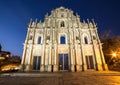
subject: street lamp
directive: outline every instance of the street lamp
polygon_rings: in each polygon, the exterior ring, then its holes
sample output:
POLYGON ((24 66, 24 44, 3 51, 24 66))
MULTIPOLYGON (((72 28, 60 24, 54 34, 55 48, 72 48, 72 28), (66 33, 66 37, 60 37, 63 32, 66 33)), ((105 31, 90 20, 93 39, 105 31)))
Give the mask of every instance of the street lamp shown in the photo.
POLYGON ((112 56, 115 57, 118 55, 115 53, 113 53, 112 56))

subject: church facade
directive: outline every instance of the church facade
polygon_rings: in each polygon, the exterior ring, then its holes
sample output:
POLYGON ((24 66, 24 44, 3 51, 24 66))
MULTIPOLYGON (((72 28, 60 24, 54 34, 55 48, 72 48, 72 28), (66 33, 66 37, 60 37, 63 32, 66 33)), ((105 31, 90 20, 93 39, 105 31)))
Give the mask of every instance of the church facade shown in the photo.
POLYGON ((21 65, 21 69, 25 71, 32 71, 49 72, 68 71, 75 72, 91 70, 107 70, 107 64, 105 63, 104 56, 102 50, 102 43, 101 43, 98 35, 96 23, 95 24, 94 20, 91 21, 87 20, 87 22, 83 21, 80 21, 80 17, 78 14, 74 15, 72 10, 62 7, 60 7, 53 10, 52 10, 50 15, 47 14, 46 13, 44 22, 39 21, 38 23, 37 19, 35 22, 31 20, 29 24, 27 33, 24 45, 22 60, 21 65))

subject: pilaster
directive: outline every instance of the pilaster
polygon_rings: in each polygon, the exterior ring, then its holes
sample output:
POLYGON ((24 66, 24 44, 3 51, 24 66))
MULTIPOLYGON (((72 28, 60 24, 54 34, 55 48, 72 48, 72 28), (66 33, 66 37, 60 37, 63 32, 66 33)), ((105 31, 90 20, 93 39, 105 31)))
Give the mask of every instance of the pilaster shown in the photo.
POLYGON ((86 60, 85 56, 86 58, 84 50, 85 49, 84 44, 81 44, 81 48, 82 60, 82 71, 86 71, 87 69, 86 60))
POLYGON ((20 71, 24 71, 25 67, 24 63, 23 65, 22 63, 20 66, 20 71))
POLYGON ((80 50, 80 45, 75 44, 77 45, 75 46, 76 52, 76 70, 77 72, 82 71, 82 66, 79 64, 82 62, 81 59, 81 52, 80 54, 81 50, 80 52, 81 48, 80 50))
POLYGON ((82 66, 77 64, 76 67, 76 71, 78 72, 82 71, 82 66))
POLYGON ((53 65, 53 70, 54 72, 58 72, 58 65, 54 64, 56 65, 53 65))
POLYGON ((40 67, 40 71, 43 72, 45 71, 45 65, 42 64, 40 67))
POLYGON ((85 71, 87 70, 87 65, 85 64, 82 65, 82 67, 85 68, 81 70, 85 71))
POLYGON ((30 64, 28 64, 24 66, 26 67, 24 71, 28 72, 29 70, 30 72, 30 64))
POLYGON ((100 56, 101 54, 100 58, 101 56, 102 66, 103 70, 108 70, 108 67, 105 61, 102 49, 102 45, 99 39, 98 33, 96 28, 95 31, 95 32, 99 46, 100 56))
POLYGON ((73 45, 71 45, 71 71, 74 72, 75 70, 75 65, 74 58, 74 54, 73 45))
POLYGON ((105 71, 106 71, 110 70, 108 69, 108 65, 104 63, 103 66, 105 71))
POLYGON ((51 72, 52 70, 52 48, 50 44, 49 56, 49 63, 48 68, 48 72, 51 72))
POLYGON ((52 65, 50 63, 48 66, 48 72, 51 72, 52 70, 52 65))
POLYGON ((27 48, 26 44, 24 44, 24 48, 23 53, 22 60, 21 64, 23 65, 25 61, 26 53, 27 48))
POLYGON ((97 70, 99 71, 103 71, 103 68, 101 64, 97 64, 97 70))
POLYGON ((74 69, 75 65, 73 64, 71 64, 71 72, 75 72, 75 67, 74 69))

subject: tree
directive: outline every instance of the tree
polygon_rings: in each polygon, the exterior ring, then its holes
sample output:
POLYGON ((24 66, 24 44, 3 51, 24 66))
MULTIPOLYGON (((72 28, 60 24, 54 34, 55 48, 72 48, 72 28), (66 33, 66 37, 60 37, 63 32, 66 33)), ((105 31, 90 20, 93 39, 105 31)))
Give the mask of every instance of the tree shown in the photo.
POLYGON ((103 36, 100 36, 101 41, 103 44, 103 51, 106 62, 108 65, 109 69, 111 69, 115 68, 116 65, 116 68, 120 68, 119 65, 120 67, 120 36, 110 36, 111 32, 110 34, 110 31, 107 32, 103 32, 105 33, 101 35, 103 36), (116 57, 115 57, 111 54, 115 53, 116 55, 116 57))
POLYGON ((14 55, 10 57, 7 59, 7 62, 15 64, 20 64, 21 62, 20 56, 14 55))

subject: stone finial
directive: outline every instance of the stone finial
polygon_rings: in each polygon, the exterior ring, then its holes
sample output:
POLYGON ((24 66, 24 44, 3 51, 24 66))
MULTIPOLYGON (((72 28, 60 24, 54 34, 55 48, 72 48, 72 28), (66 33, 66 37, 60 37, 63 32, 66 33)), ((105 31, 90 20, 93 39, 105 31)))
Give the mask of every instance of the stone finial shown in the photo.
POLYGON ((45 16, 46 19, 48 16, 48 12, 45 16))
POLYGON ((35 24, 34 20, 31 25, 33 28, 35 24))
POLYGON ((76 17, 79 18, 81 17, 77 14, 79 13, 76 13, 76 17))
POLYGON ((89 23, 90 23, 88 18, 87 21, 89 23))
POLYGON ((41 20, 38 22, 41 23, 41 20))
POLYGON ((98 24, 94 22, 94 19, 92 19, 93 26, 96 27, 97 25, 98 24))
POLYGON ((92 23, 95 23, 94 20, 95 19, 92 19, 92 23))
POLYGON ((83 20, 83 23, 85 23, 85 20, 83 20))
POLYGON ((76 16, 78 16, 78 13, 76 13, 76 16))
POLYGON ((31 18, 28 26, 31 27, 32 23, 32 18, 31 18))
POLYGON ((30 23, 32 23, 32 17, 30 20, 30 23))
POLYGON ((93 28, 93 26, 92 22, 90 22, 88 23, 90 28, 93 28))
POLYGON ((35 23, 37 23, 37 19, 36 17, 35 23))
POLYGON ((38 21, 36 17, 35 23, 35 27, 37 27, 37 21, 38 21))

